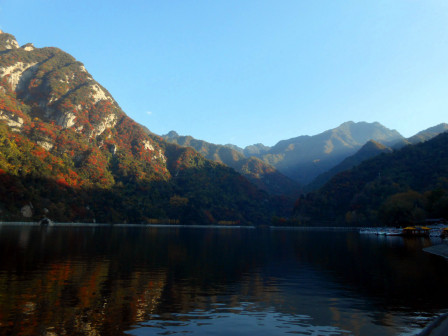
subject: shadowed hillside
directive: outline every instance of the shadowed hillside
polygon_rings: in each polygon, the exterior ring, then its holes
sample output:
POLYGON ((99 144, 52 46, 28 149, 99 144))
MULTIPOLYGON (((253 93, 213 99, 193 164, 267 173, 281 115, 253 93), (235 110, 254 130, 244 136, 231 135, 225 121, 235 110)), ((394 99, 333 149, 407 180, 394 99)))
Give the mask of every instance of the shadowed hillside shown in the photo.
POLYGON ((196 139, 190 136, 179 136, 176 132, 172 131, 163 137, 166 141, 183 146, 187 146, 193 148, 205 157, 210 160, 224 164, 236 170, 244 176, 255 185, 261 189, 266 191, 271 194, 280 195, 298 196, 300 192, 300 187, 298 183, 283 175, 272 166, 263 162, 259 159, 254 157, 247 157, 234 147, 212 144, 205 141, 196 139))
POLYGON ((206 159, 196 151, 167 143, 128 117, 107 90, 92 78, 83 65, 68 54, 56 48, 37 48, 30 44, 20 47, 13 35, 0 33, 0 176, 3 181, 0 199, 0 220, 36 220, 45 212, 51 218, 61 221, 141 222, 148 222, 154 218, 161 219, 170 218, 185 222, 216 223, 220 221, 247 223, 268 222, 274 211, 270 204, 269 196, 232 169, 206 159))
POLYGON ((352 155, 358 151, 367 141, 374 140, 383 144, 389 145, 403 138, 398 132, 387 128, 378 123, 355 122, 346 122, 338 127, 313 136, 303 136, 281 141, 274 146, 268 149, 258 146, 252 146, 248 149, 257 157, 276 168, 285 175, 295 180, 303 185, 309 183, 320 174, 329 170, 338 164, 347 157, 352 155))
POLYGON ((388 225, 403 225, 414 224, 427 218, 448 218, 448 133, 443 133, 432 139, 422 143, 408 146, 388 154, 382 154, 365 161, 353 168, 336 175, 318 191, 304 195, 297 200, 295 207, 295 214, 303 220, 315 222, 322 220, 334 221, 344 225, 374 225, 380 223, 388 225))

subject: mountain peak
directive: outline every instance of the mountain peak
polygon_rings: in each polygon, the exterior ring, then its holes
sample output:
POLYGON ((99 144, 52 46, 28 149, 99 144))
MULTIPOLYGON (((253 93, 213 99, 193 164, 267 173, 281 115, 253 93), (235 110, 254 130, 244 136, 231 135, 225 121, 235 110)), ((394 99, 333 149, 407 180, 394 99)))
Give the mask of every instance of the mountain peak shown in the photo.
POLYGON ((271 208, 265 205, 271 200, 266 193, 229 167, 207 160, 196 151, 168 143, 128 117, 106 89, 100 85, 74 57, 55 47, 35 48, 29 43, 20 48, 14 36, 1 32, 0 37, 0 160, 0 210, 2 219, 17 220, 25 216, 36 221, 46 209, 54 220, 67 222, 80 221, 95 221, 107 223, 146 223, 171 218, 173 222, 194 223, 218 223, 224 221, 247 223, 268 223, 272 212, 282 209, 273 202, 271 208), (33 205, 32 214, 23 215, 22 207, 33 205))
POLYGON ((388 147, 374 140, 370 140, 364 144, 359 151, 359 152, 363 151, 380 150, 384 150, 388 147))
POLYGON ((11 49, 15 49, 19 48, 19 45, 16 40, 15 36, 6 33, 0 30, 0 51, 10 50, 11 49))
POLYGON ((169 139, 171 139, 179 137, 179 134, 175 131, 174 130, 170 131, 168 134, 167 133, 165 137, 169 139))

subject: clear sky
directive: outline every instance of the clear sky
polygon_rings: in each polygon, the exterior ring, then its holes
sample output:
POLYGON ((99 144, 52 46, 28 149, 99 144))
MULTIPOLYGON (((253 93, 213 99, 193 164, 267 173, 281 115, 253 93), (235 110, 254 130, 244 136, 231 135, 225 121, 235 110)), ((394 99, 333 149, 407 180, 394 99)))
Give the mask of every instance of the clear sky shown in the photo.
POLYGON ((280 140, 303 135, 313 135, 337 126, 346 121, 376 121, 407 136, 448 119, 448 0, 156 0, 82 0, 72 1, 50 0, 0 0, 0 29, 16 36, 20 46, 31 41, 36 47, 57 46, 82 62, 98 82, 108 89, 127 114, 157 134, 165 134, 171 130, 218 144, 232 143, 243 147, 255 143, 273 145, 280 140))

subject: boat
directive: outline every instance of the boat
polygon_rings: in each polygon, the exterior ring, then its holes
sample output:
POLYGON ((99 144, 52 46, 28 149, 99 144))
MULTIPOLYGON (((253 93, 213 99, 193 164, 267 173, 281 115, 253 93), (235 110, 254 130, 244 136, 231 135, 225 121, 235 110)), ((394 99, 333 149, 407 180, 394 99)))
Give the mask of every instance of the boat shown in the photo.
POLYGON ((434 228, 436 229, 431 229, 429 235, 431 237, 442 237, 443 233, 443 230, 438 228, 434 228))
POLYGON ((387 229, 383 228, 381 228, 377 230, 377 235, 386 235, 387 233, 387 229))
POLYGON ((389 229, 385 231, 385 235, 388 236, 399 236, 403 235, 403 229, 389 229))
POLYGON ((363 228, 365 229, 360 229, 359 233, 362 234, 377 234, 377 229, 373 228, 363 228))
POLYGON ((423 226, 408 226, 403 229, 403 235, 410 236, 415 236, 419 237, 424 236, 428 237, 430 233, 431 229, 427 227, 423 226))

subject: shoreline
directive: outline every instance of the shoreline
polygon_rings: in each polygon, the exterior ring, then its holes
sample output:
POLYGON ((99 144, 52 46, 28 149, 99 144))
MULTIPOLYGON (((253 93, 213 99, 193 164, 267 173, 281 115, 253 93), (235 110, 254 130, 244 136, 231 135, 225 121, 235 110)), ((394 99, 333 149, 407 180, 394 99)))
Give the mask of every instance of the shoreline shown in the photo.
MULTIPOLYGON (((291 230, 314 231, 358 231, 361 227, 321 226, 286 226, 264 225, 256 226, 258 225, 237 225, 215 224, 177 224, 161 223, 157 224, 145 223, 140 224, 136 223, 131 223, 127 224, 123 223, 100 223, 56 222, 52 221, 52 224, 45 227, 131 227, 176 228, 227 228, 250 229, 259 229, 282 230, 291 230)), ((31 227, 36 226, 42 226, 37 222, 4 222, 0 221, 0 226, 27 226, 31 227)))
POLYGON ((444 336, 448 335, 448 313, 445 313, 436 318, 436 319, 424 328, 422 332, 421 332, 416 336, 444 336))
MULTIPOLYGON (((185 224, 134 224, 136 223, 128 224, 120 223, 116 224, 100 223, 78 223, 56 222, 52 222, 52 224, 43 226, 41 226, 46 228, 57 227, 121 227, 125 227, 133 228, 137 227, 146 228, 146 227, 151 228, 220 228, 251 229, 255 229, 257 226, 249 225, 246 226, 242 225, 219 225, 215 224, 207 225, 201 225, 195 224, 191 225, 185 224)), ((35 227, 39 227, 42 225, 37 222, 0 222, 0 226, 12 226, 35 227)))

